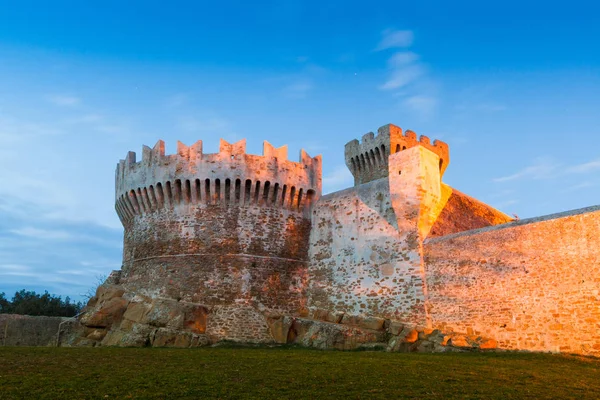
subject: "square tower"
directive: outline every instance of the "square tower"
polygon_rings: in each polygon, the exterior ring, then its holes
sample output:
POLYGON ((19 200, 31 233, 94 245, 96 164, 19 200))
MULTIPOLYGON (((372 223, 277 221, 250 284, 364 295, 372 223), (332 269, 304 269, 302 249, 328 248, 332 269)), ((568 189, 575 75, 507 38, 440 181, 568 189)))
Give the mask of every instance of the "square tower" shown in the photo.
POLYGON ((432 144, 429 138, 423 135, 418 138, 414 132, 409 130, 403 133, 401 128, 392 124, 388 124, 379 128, 376 136, 373 132, 363 135, 361 143, 355 139, 345 144, 345 162, 354 177, 355 186, 388 176, 388 157, 392 154, 420 145, 437 154, 440 159, 440 178, 450 162, 448 145, 444 142, 436 140, 432 144))

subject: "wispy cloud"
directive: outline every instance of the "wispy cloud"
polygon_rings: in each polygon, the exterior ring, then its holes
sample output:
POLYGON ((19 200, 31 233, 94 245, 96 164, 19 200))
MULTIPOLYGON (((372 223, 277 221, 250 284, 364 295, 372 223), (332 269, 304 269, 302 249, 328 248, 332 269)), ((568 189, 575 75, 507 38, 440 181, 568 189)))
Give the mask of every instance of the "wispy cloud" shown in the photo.
POLYGON ((13 229, 9 231, 12 233, 21 236, 38 239, 62 240, 71 238, 71 236, 68 232, 61 230, 52 230, 42 229, 31 227, 22 227, 24 228, 13 229))
POLYGON ((526 167, 513 174, 493 179, 494 182, 504 182, 525 179, 538 180, 551 178, 556 176, 555 173, 559 165, 550 159, 545 157, 536 159, 534 164, 526 167))
POLYGON ((57 106, 67 107, 71 107, 79 105, 81 103, 81 99, 75 96, 67 95, 48 95, 46 98, 49 102, 57 106))
POLYGON ((392 96, 399 98, 399 105, 404 108, 423 118, 431 117, 435 110, 439 100, 436 95, 436 86, 427 75, 427 69, 418 54, 408 49, 412 45, 414 38, 412 31, 406 30, 388 30, 383 32, 383 38, 375 50, 379 51, 390 49, 403 48, 402 52, 396 50, 387 60, 387 66, 388 76, 384 83, 379 86, 380 90, 391 92, 392 96))
POLYGON ((287 98, 300 99, 306 98, 308 94, 313 88, 313 84, 309 81, 299 81, 286 86, 283 91, 287 98))
POLYGON ((595 171, 600 169, 600 159, 596 160, 594 160, 586 163, 575 165, 568 168, 567 167, 567 172, 572 173, 587 173, 595 171))
MULTIPOLYGON (((535 160, 534 164, 527 166, 513 174, 493 179, 494 182, 503 182, 527 179, 532 180, 538 180, 556 178, 562 176, 576 174, 585 174, 600 170, 600 160, 595 160, 588 162, 571 166, 566 166, 547 157, 540 157, 535 160)), ((576 189, 590 186, 589 182, 584 182, 576 189)))
POLYGON ((388 61, 388 66, 390 73, 390 75, 386 82, 380 87, 383 90, 400 89, 410 84, 425 73, 425 69, 419 62, 419 57, 415 53, 409 52, 401 52, 393 55, 388 61))
POLYGON ((379 51, 392 48, 398 48, 409 47, 413 44, 414 36, 413 32, 409 30, 396 30, 388 29, 383 32, 381 40, 375 49, 375 51, 379 51))

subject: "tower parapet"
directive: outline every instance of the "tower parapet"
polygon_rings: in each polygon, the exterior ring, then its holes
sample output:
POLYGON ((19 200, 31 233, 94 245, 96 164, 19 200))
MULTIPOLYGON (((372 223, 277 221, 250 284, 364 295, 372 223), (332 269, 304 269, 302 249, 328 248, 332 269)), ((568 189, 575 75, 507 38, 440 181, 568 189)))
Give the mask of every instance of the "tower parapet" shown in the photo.
POLYGON ((165 143, 160 139, 153 148, 143 146, 142 159, 138 163, 135 152, 128 152, 126 158, 118 163, 116 170, 116 210, 124 225, 137 215, 153 212, 165 208, 193 205, 218 205, 226 207, 243 207, 251 205, 282 208, 297 212, 306 213, 321 194, 321 156, 311 157, 302 149, 298 163, 287 159, 287 146, 276 148, 268 142, 264 142, 262 156, 246 154, 246 139, 231 144, 221 138, 219 153, 204 154, 201 140, 190 146, 178 142, 176 154, 165 155, 165 143))
POLYGON ((450 161, 448 144, 439 140, 434 140, 432 145, 429 137, 422 135, 417 139, 417 134, 408 129, 403 133, 401 128, 392 124, 388 124, 379 128, 376 136, 373 132, 363 135, 362 141, 352 140, 345 145, 345 163, 353 175, 356 185, 368 182, 388 176, 388 157, 392 154, 420 145, 437 154, 440 159, 440 177, 444 173, 450 161))

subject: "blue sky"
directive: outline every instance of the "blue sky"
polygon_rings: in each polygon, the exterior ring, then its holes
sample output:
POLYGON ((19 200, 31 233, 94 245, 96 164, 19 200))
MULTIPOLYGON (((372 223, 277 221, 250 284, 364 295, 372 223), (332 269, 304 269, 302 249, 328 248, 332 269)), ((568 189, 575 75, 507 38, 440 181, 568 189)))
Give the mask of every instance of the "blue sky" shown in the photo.
POLYGON ((225 2, 61 2, 0 0, 0 180, 0 290, 10 295, 21 288, 80 298, 103 276, 120 267, 122 229, 113 208, 115 164, 129 152, 165 139, 168 153, 174 151, 177 139, 190 144, 202 138, 206 152, 217 152, 219 137, 231 141, 248 138, 248 151, 260 155, 263 139, 277 146, 289 144, 291 159, 304 147, 311 155, 323 154, 324 193, 351 186, 352 179, 344 164, 344 143, 389 122, 450 144, 451 162, 444 178, 445 183, 522 218, 599 204, 600 193, 600 7, 589 1, 553 5, 549 2, 387 2, 317 1, 225 2))

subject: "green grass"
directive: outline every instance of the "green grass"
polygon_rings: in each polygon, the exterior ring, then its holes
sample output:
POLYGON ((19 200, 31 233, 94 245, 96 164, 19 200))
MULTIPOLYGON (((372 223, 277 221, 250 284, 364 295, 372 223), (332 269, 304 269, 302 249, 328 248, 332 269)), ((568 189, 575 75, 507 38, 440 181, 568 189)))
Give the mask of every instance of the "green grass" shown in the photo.
POLYGON ((334 398, 365 399, 369 398, 494 399, 567 399, 600 399, 600 360, 542 354, 508 353, 412 354, 373 352, 344 352, 281 348, 201 348, 197 349, 109 348, 0 348, 0 399, 34 399, 191 398, 262 398, 319 399, 334 398))

